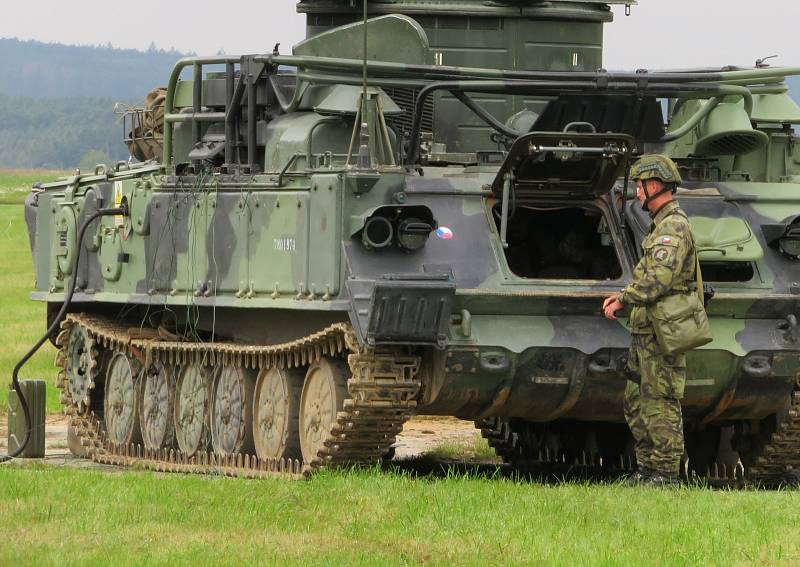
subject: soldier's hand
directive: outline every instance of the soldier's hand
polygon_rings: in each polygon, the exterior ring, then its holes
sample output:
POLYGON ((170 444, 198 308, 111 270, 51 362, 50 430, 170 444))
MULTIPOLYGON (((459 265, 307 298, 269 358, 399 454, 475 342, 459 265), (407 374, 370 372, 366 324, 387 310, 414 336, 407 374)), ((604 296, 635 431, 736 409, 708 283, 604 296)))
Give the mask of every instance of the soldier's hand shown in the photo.
POLYGON ((615 301, 618 301, 619 297, 620 297, 621 293, 617 292, 607 297, 604 301, 603 305, 603 309, 605 312, 605 310, 609 305, 615 301))
POLYGON ((610 296, 604 300, 603 309, 604 316, 608 319, 613 321, 617 319, 616 312, 623 309, 623 305, 619 302, 619 298, 620 294, 615 294, 610 296))

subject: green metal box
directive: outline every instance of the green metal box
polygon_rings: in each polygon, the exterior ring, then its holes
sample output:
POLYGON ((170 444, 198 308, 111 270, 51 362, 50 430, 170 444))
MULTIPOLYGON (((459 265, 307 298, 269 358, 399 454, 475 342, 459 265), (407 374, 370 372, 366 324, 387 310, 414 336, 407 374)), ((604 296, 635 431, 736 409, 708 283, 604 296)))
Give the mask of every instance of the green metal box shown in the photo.
MULTIPOLYGON (((42 458, 45 454, 45 418, 46 396, 46 382, 41 380, 20 381, 21 389, 29 407, 31 419, 31 436, 27 446, 20 456, 24 458, 42 458)), ((8 448, 9 452, 15 451, 24 439, 27 425, 19 397, 14 389, 10 388, 8 399, 8 448)))

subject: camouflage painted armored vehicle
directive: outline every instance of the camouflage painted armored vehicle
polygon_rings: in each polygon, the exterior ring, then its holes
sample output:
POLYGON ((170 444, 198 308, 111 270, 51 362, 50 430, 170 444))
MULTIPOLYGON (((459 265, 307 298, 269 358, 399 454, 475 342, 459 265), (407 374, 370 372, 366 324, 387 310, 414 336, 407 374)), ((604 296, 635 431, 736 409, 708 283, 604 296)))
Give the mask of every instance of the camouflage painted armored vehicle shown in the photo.
MULTIPOLYGON (((231 474, 296 473, 321 466, 374 461, 386 455, 404 422, 414 413, 448 415, 475 420, 498 453, 518 467, 574 462, 605 467, 630 465, 629 435, 621 414, 629 333, 600 315, 601 300, 629 280, 649 223, 626 184, 627 166, 635 155, 658 147, 678 160, 686 181, 678 196, 693 224, 706 278, 717 291, 709 306, 715 341, 690 355, 685 409, 689 464, 695 471, 743 466, 752 479, 779 480, 800 462, 797 377, 800 363, 797 323, 800 272, 800 153, 791 127, 800 117, 782 81, 797 70, 765 68, 661 73, 602 72, 602 27, 612 19, 608 0, 485 2, 475 0, 374 2, 365 32, 360 4, 330 0, 304 0, 297 8, 308 17, 308 36, 291 54, 184 59, 175 68, 165 96, 163 136, 136 146, 163 148, 161 159, 87 172, 35 190, 26 207, 36 271, 35 299, 47 302, 52 318, 73 282, 77 289, 58 338, 60 383, 76 440, 96 459, 174 470, 223 469, 231 474), (94 210, 114 204, 127 213, 94 221, 81 240, 77 229, 94 210)), ((147 137, 144 130, 130 133, 129 141, 147 137)))

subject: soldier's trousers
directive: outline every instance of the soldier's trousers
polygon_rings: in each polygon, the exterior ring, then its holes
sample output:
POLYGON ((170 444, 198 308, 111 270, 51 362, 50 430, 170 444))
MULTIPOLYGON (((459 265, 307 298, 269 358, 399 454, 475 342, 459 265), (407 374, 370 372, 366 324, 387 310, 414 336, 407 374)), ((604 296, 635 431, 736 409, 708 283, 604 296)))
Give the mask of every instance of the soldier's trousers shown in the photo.
POLYGON ((642 378, 639 384, 629 380, 626 387, 624 401, 624 415, 634 438, 638 467, 665 474, 677 474, 684 449, 683 426, 680 401, 683 397, 685 382, 685 355, 666 356, 660 351, 655 336, 650 334, 633 334, 629 357, 629 369, 642 378))

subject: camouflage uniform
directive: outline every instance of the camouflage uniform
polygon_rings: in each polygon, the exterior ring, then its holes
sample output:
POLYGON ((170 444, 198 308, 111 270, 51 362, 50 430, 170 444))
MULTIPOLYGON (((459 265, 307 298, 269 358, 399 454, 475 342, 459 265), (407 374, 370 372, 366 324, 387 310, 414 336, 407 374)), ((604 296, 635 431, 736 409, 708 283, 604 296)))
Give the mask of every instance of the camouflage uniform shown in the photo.
POLYGON ((685 354, 670 356, 662 354, 647 314, 647 306, 668 294, 686 292, 695 280, 695 250, 688 220, 676 201, 670 201, 661 208, 654 217, 649 234, 643 242, 644 255, 634 270, 632 282, 624 289, 618 301, 632 307, 629 323, 632 340, 629 356, 629 369, 642 380, 639 384, 629 380, 626 387, 624 401, 624 413, 634 438, 637 461, 640 469, 672 476, 677 473, 684 450, 682 418, 680 401, 684 396, 685 374, 685 354))

